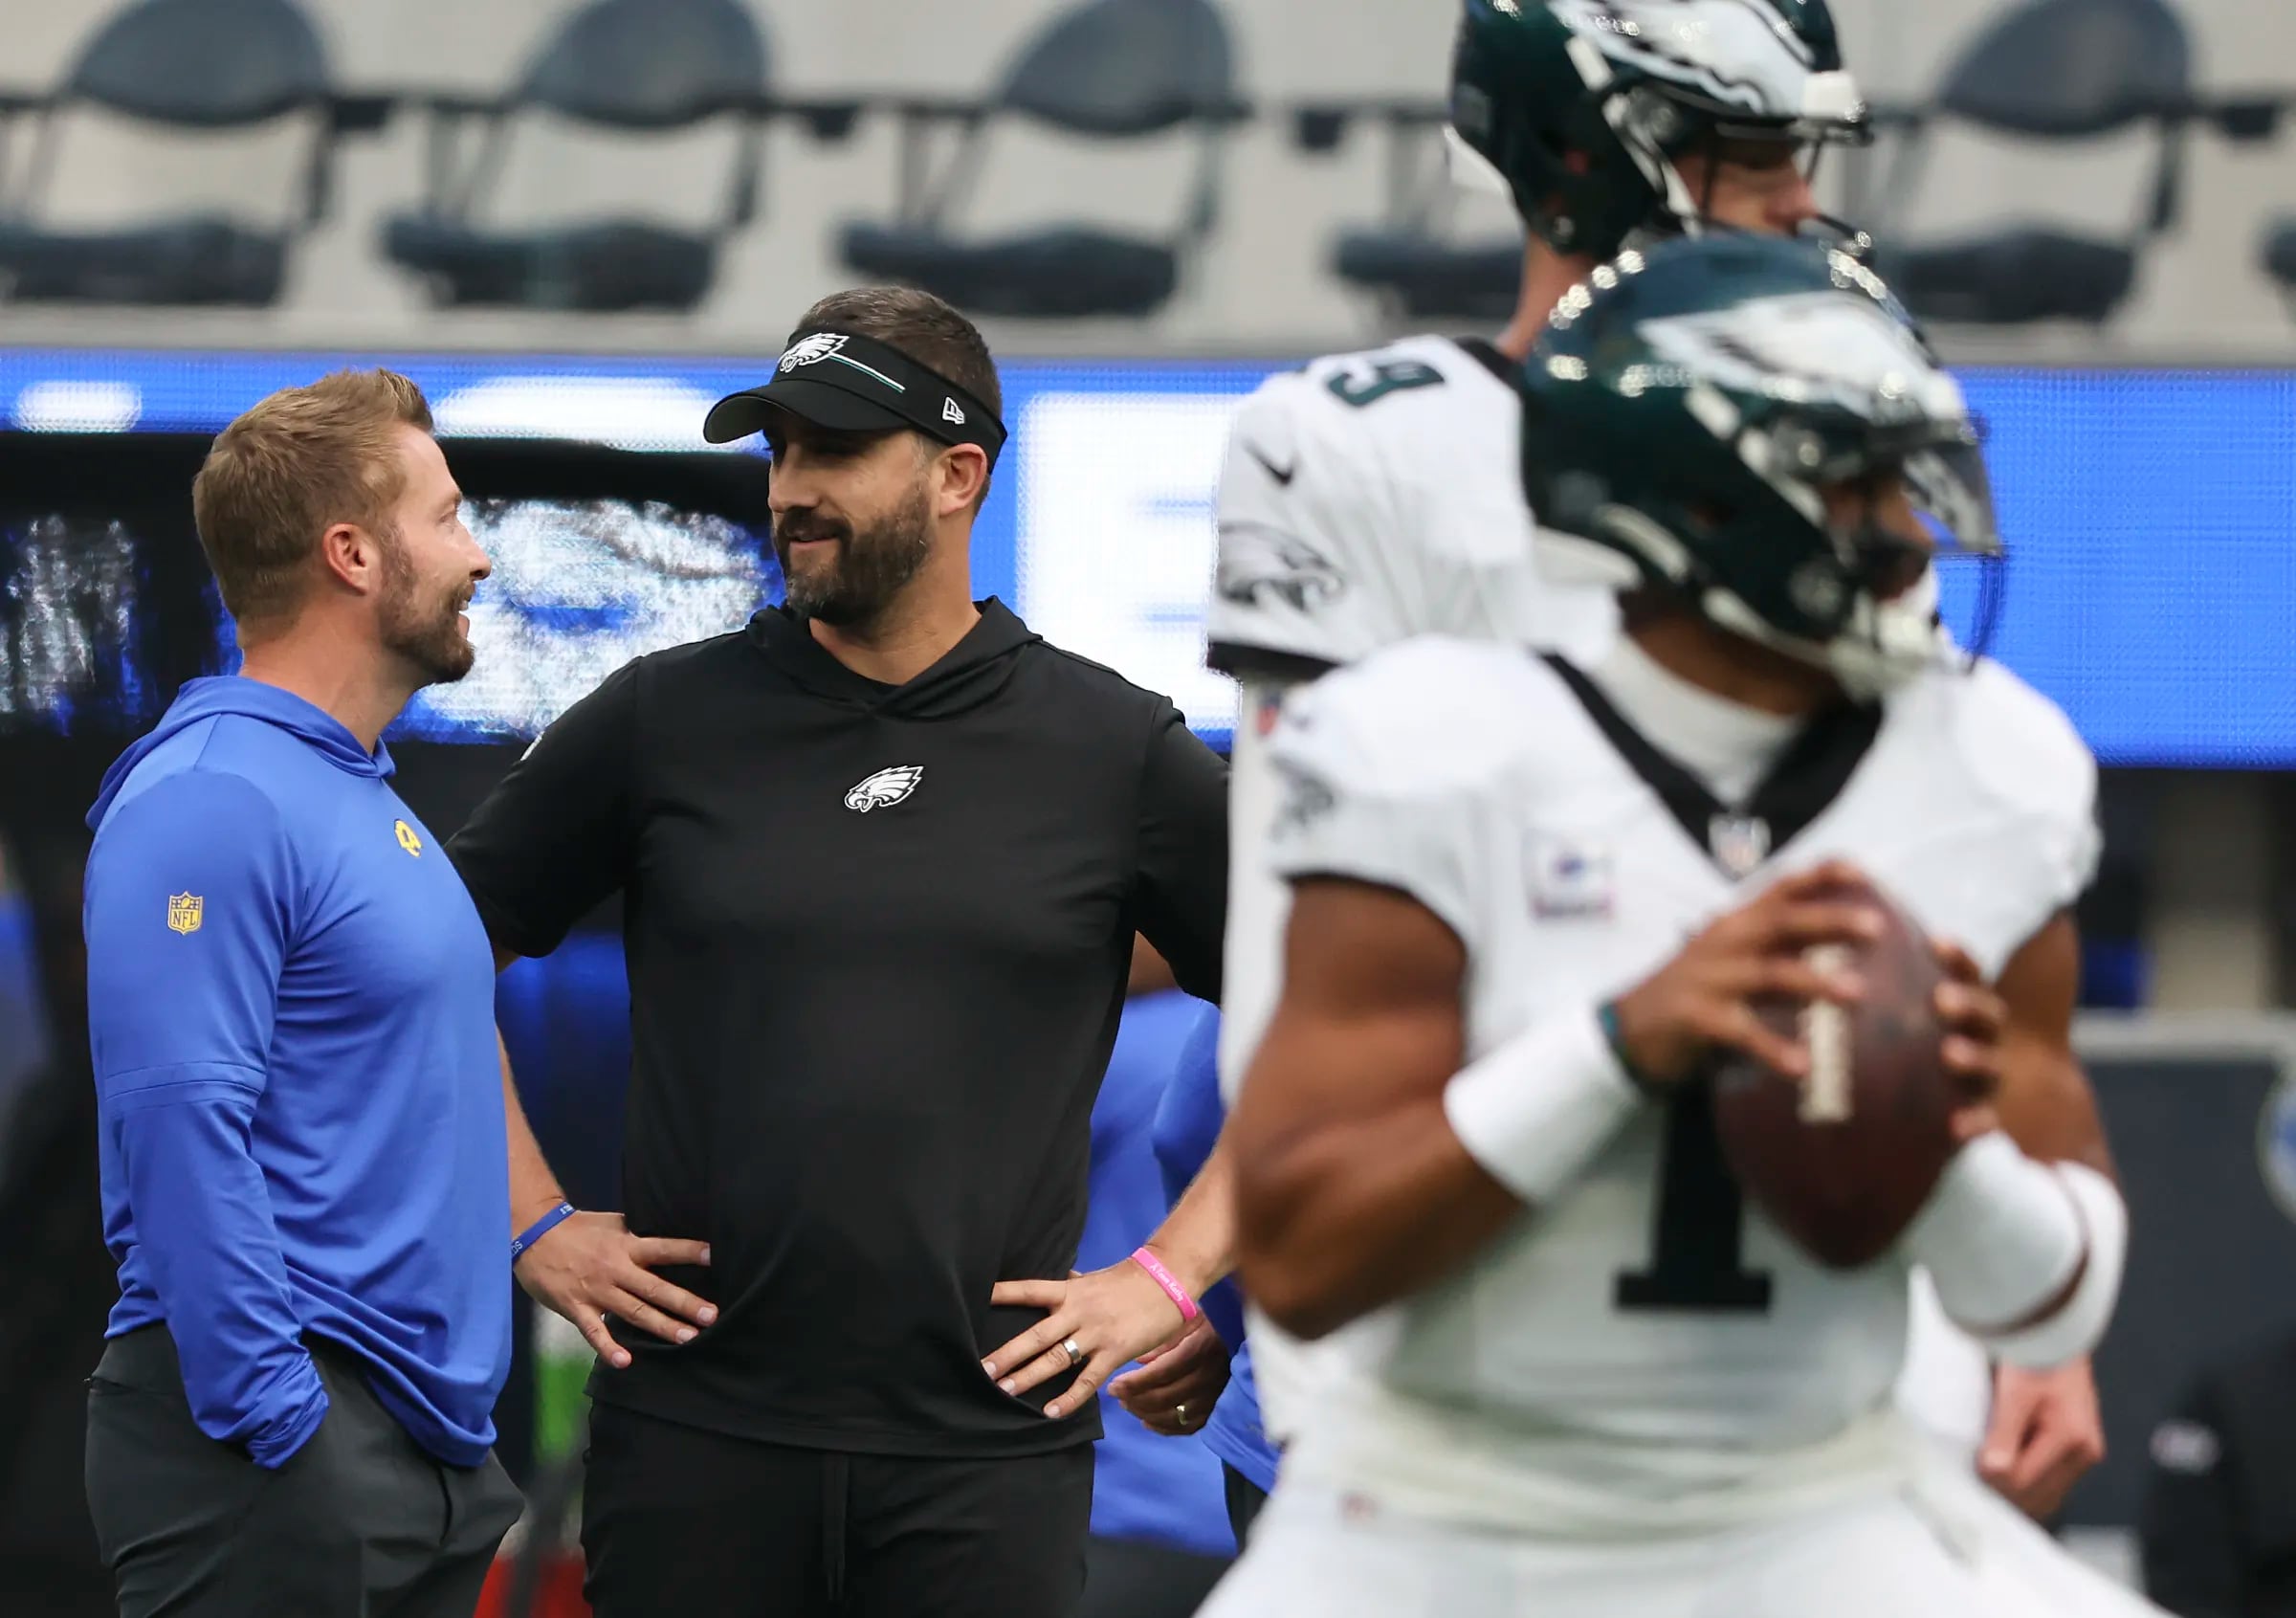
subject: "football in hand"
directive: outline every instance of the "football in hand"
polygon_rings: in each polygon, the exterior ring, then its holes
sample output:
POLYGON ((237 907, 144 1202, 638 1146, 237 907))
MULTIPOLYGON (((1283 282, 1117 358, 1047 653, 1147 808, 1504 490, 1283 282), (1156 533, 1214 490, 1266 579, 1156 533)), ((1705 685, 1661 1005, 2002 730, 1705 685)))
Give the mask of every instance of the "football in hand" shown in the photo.
POLYGON ((1852 1006, 1783 1000, 1757 1007, 1770 1029, 1803 1045, 1810 1056, 1807 1079, 1791 1079, 1743 1055, 1734 1056, 1714 1075, 1713 1109, 1719 1143, 1742 1188, 1779 1230, 1821 1265, 1844 1270, 1869 1264, 1888 1251, 1922 1208, 1957 1147, 1950 1117, 1962 1098, 1944 1065, 1935 994, 1944 975, 1927 937, 1897 904, 1871 886, 1858 885, 1837 896, 1869 903, 1882 918, 1882 933, 1868 944, 1817 945, 1808 958, 1825 970, 1845 970, 1862 980, 1865 996, 1852 1006))

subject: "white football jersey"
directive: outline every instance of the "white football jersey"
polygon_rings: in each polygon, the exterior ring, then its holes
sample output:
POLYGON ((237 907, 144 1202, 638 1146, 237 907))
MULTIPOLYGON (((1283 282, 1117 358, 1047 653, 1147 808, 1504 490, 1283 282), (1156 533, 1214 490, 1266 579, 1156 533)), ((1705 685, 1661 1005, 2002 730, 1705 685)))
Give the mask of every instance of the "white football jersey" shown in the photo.
MULTIPOLYGON (((1279 874, 1348 875, 1408 892, 1451 926, 1468 946, 1468 1054, 1475 1057, 1547 1016, 1590 1008, 1647 976, 1703 924, 1791 871, 1838 855, 1856 862, 1934 936, 1960 941, 1989 976, 2086 885, 2097 856, 2093 760, 2057 708, 1997 664, 1920 678, 1875 710, 1843 710, 1815 722, 1741 810, 1728 813, 1632 731, 1582 674, 1520 649, 1428 638, 1393 649, 1291 696, 1271 749, 1284 792, 1269 845, 1279 874)), ((1815 1266, 1739 1196, 1720 1158, 1703 1091, 1633 1117, 1563 1195, 1522 1217, 1453 1278, 1353 1326, 1339 1338, 1350 1370, 1295 1435, 1286 1469, 1468 1522, 1556 1521, 1553 1492, 1698 1495, 1759 1481, 1867 1428, 1879 1432, 1906 1343, 1909 1268, 1893 1258, 1847 1274, 1815 1266)))
MULTIPOLYGON (((1247 702, 1238 723, 1231 802, 1231 875, 1220 1052, 1222 1090, 1231 1105, 1278 996, 1289 892, 1267 869, 1264 839, 1272 798, 1260 729, 1270 721, 1282 688, 1414 636, 1433 633, 1562 650, 1584 660, 1599 657, 1616 633, 1617 604, 1607 589, 1543 583, 1534 567, 1534 523, 1520 478, 1520 403, 1505 357, 1487 344, 1419 335, 1372 351, 1323 358, 1266 380, 1237 411, 1218 491, 1218 565, 1207 618, 1208 661, 1245 682, 1247 702)), ((1253 1311, 1251 1332, 1267 1430, 1285 1439, 1338 1366, 1315 1345, 1296 1342, 1253 1311)))
POLYGON ((1269 379, 1241 406, 1232 427, 1218 495, 1218 564, 1206 623, 1210 663, 1241 677, 1264 671, 1288 678, 1352 662, 1405 638, 1433 633, 1554 648, 1582 658, 1599 655, 1616 623, 1616 604, 1604 589, 1541 585, 1532 562, 1533 522, 1520 478, 1520 404, 1501 355, 1486 346, 1422 335, 1370 352, 1323 358, 1269 379))

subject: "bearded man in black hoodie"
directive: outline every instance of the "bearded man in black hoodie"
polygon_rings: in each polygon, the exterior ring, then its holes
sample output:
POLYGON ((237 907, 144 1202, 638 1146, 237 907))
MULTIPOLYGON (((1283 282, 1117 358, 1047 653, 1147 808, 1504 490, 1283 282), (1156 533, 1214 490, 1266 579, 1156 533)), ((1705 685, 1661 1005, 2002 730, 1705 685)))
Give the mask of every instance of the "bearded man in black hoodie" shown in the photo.
POLYGON ((620 1215, 569 1210, 509 1092, 516 1266, 526 1290, 580 1325, 600 1353, 584 1502, 589 1597, 601 1618, 673 1611, 956 1618, 1071 1613, 1082 1585, 1098 1405, 1078 1377, 1006 1394, 982 1361, 1043 1315, 991 1298, 999 1283, 1068 1275, 1084 1219, 1090 1114, 1116 1030, 1136 931, 1164 954, 1183 988, 1212 999, 1220 982, 1226 845, 1225 770, 1168 700, 1042 641, 1000 602, 971 598, 969 536, 1004 437, 995 368, 976 328, 926 293, 870 288, 825 299, 801 321, 767 384, 718 402, 704 430, 717 442, 762 432, 773 456, 770 507, 787 599, 737 632, 637 659, 556 720, 450 845, 502 960, 546 954, 604 898, 622 894, 634 1036, 620 1215))

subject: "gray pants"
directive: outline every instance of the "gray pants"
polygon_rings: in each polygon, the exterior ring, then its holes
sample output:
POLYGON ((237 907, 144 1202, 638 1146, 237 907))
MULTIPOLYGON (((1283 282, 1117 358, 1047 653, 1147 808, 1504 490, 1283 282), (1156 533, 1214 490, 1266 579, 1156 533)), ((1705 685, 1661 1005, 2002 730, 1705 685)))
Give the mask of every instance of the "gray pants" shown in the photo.
POLYGON ((445 1466, 421 1450, 366 1387, 357 1357, 329 1342, 311 1345, 331 1403, 320 1430, 283 1467, 270 1471, 201 1431, 191 1417, 170 1337, 156 1326, 110 1341, 90 1385, 85 1482, 99 1548, 114 1573, 121 1618, 471 1618, 499 1541, 522 1509, 519 1493, 494 1457, 470 1471, 445 1466))

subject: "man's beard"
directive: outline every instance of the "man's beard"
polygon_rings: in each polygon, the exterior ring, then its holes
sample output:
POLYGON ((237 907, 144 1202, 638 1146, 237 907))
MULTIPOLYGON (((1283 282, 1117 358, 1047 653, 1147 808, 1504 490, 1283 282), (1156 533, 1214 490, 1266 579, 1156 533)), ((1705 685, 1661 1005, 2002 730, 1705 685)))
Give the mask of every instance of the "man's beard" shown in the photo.
POLYGON ((473 587, 467 584, 436 598, 424 595, 401 537, 393 533, 383 541, 385 586, 380 607, 380 632, 384 649, 400 656, 419 674, 421 685, 454 682, 468 675, 475 664, 475 649, 456 620, 471 599, 473 587))
POLYGON ((856 530, 840 521, 793 512, 775 526, 772 540, 784 581, 784 601, 793 610, 836 628, 850 629, 878 620, 920 570, 931 553, 933 536, 928 490, 920 484, 907 502, 866 530, 856 530), (825 557, 809 558, 803 571, 791 567, 791 545, 808 540, 831 541, 835 547, 825 557))

